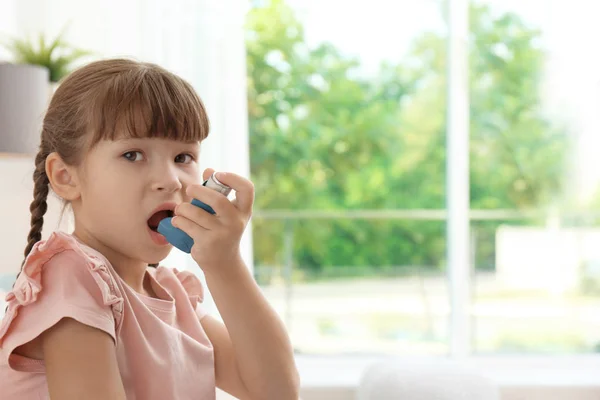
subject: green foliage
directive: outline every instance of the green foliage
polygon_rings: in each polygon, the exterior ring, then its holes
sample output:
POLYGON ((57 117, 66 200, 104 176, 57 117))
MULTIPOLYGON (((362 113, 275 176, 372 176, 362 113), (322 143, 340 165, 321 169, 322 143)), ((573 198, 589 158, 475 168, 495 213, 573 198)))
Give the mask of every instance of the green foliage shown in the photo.
MULTIPOLYGON (((446 39, 437 33, 426 32, 416 39, 407 58, 397 65, 382 64, 377 77, 363 77, 358 72, 359 60, 344 56, 329 42, 310 49, 305 42, 303 27, 283 0, 273 0, 250 10, 247 20, 248 101, 250 121, 251 171, 257 194, 256 209, 323 210, 389 209, 440 209, 445 207, 446 39)), ((541 207, 555 201, 562 190, 562 174, 567 150, 565 133, 547 120, 540 109, 539 84, 545 54, 538 44, 539 32, 529 27, 515 14, 494 15, 487 6, 471 6, 471 203, 473 208, 496 209, 541 207)), ((369 268, 375 273, 395 265, 443 268, 445 261, 445 223, 416 221, 313 220, 296 222, 294 228, 294 259, 297 266, 314 274, 334 266, 362 269, 369 268)), ((254 219, 255 256, 257 265, 281 265, 283 261, 283 223, 254 219)), ((487 269, 493 261, 493 233, 497 225, 487 223, 478 227, 478 237, 488 240, 477 257, 487 269)))
POLYGON ((70 73, 70 69, 73 63, 84 57, 92 54, 91 52, 70 46, 64 39, 64 29, 59 35, 50 42, 47 41, 43 34, 39 34, 37 41, 31 39, 10 38, 1 44, 12 53, 15 62, 19 63, 37 65, 48 68, 51 82, 57 82, 70 73))

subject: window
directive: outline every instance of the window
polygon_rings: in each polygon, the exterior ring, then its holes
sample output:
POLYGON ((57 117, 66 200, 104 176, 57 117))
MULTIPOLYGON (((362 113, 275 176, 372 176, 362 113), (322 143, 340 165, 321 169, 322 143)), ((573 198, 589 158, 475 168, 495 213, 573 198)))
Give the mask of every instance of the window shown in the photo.
POLYGON ((319 354, 361 353, 424 354, 447 354, 449 306, 445 262, 444 178, 445 69, 445 23, 437 2, 427 1, 414 4, 383 1, 370 2, 367 11, 363 3, 334 1, 320 2, 274 1, 260 4, 248 14, 247 33, 251 162, 252 177, 258 189, 253 234, 256 278, 286 322, 297 352, 319 354))
POLYGON ((599 30, 591 16, 595 7, 590 3, 559 0, 541 3, 536 1, 508 2, 485 0, 471 5, 471 43, 473 50, 471 61, 471 207, 485 211, 471 221, 476 272, 473 282, 473 350, 477 353, 577 354, 597 352, 600 344, 598 310, 598 272, 600 233, 598 229, 598 166, 594 152, 597 147, 599 98, 598 58, 593 50, 592 39, 599 30))
POLYGON ((569 44, 592 41, 594 25, 589 3, 516 1, 482 0, 469 4, 469 24, 449 32, 444 2, 362 2, 276 0, 256 2, 246 18, 251 173, 258 192, 253 226, 255 276, 289 328, 295 348, 299 353, 427 355, 455 354, 457 347, 474 354, 565 354, 594 353, 599 346, 597 310, 599 289, 598 170, 594 155, 598 104, 598 61, 588 54, 591 44, 576 49, 569 44), (468 34, 468 109, 462 110, 448 92, 449 41, 463 27, 468 34), (446 162, 469 153, 469 213, 462 216, 446 209, 459 196, 447 186, 447 178, 461 173, 447 169, 446 162), (464 243, 449 234, 448 217, 469 218, 467 263, 455 265, 446 256, 464 243), (452 118, 467 118, 470 138, 462 149, 450 152, 447 134, 452 118), (463 283, 468 292, 452 292, 463 283))

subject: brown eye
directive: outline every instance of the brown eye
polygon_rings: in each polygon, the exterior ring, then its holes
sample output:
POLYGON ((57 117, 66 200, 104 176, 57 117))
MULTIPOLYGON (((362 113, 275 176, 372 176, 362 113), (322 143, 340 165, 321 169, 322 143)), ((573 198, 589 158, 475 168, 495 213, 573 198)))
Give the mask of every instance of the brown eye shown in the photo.
POLYGON ((182 163, 186 164, 191 162, 195 159, 189 154, 178 154, 180 155, 176 156, 175 161, 177 163, 182 163))
POLYGON ((143 156, 141 152, 139 151, 130 151, 125 153, 124 152, 123 157, 126 159, 133 162, 141 160, 143 156), (138 156, 139 154, 139 158, 138 156))

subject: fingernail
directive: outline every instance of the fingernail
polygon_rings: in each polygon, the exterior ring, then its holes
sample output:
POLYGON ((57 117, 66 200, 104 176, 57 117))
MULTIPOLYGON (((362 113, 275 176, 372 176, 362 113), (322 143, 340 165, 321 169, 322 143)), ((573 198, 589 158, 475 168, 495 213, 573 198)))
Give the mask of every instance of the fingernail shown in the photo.
POLYGON ((171 220, 171 223, 174 227, 176 224, 178 219, 177 217, 173 217, 171 220))
POLYGON ((220 180, 222 178, 226 175, 225 174, 224 172, 217 172, 216 174, 215 172, 215 177, 220 180))

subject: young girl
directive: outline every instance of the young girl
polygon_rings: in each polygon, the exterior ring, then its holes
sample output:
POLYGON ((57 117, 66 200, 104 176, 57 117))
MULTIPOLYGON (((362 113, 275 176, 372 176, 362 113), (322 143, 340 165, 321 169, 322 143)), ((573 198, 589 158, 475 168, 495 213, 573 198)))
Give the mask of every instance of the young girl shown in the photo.
POLYGON ((0 326, 0 399, 139 399, 215 399, 216 386, 240 399, 298 399, 299 381, 290 342, 282 324, 261 293, 240 255, 239 242, 251 216, 254 194, 252 182, 232 173, 217 173, 217 179, 237 191, 234 202, 200 183, 214 172, 209 169, 200 178, 197 164, 201 141, 208 136, 209 124, 202 102, 188 83, 154 64, 117 59, 94 62, 69 75, 55 92, 44 119, 39 152, 35 158, 34 199, 31 205, 31 227, 22 270, 7 298, 8 308, 0 326), (206 314, 203 305, 203 287, 194 274, 157 265, 173 248, 155 229, 159 220, 174 214, 173 224, 195 240, 191 255, 203 272, 225 324, 206 314), (73 208, 74 233, 54 232, 46 241, 40 238, 49 189, 73 208), (215 216, 189 203, 194 197, 215 209, 215 216))

